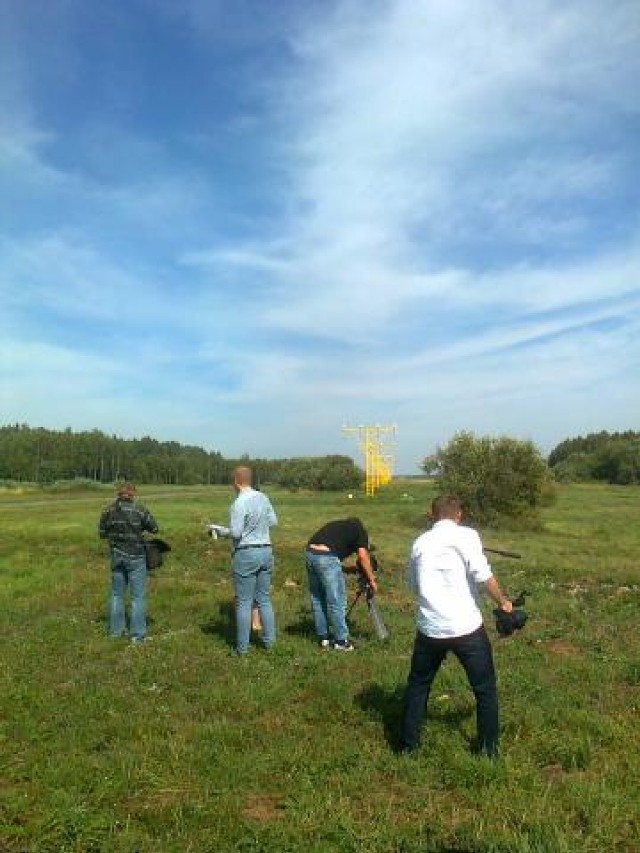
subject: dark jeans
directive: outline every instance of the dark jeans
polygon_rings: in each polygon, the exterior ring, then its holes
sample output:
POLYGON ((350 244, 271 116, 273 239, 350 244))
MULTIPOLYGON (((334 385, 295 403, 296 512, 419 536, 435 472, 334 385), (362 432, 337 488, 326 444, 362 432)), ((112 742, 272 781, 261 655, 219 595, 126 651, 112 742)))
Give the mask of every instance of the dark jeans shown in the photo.
POLYGON ((490 642, 485 630, 482 626, 469 635, 452 638, 430 638, 417 631, 415 640, 410 671, 407 682, 400 745, 402 750, 411 751, 416 750, 420 742, 420 732, 432 683, 448 652, 453 652, 463 666, 476 699, 476 713, 479 750, 491 756, 497 755, 499 735, 499 716, 495 672, 490 642))

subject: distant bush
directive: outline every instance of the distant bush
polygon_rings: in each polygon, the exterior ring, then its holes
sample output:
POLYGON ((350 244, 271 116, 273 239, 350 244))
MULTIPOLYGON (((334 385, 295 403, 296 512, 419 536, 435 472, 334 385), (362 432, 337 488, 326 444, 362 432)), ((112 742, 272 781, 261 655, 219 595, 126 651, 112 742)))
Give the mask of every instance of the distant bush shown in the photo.
POLYGON ((90 479, 82 478, 77 478, 69 480, 60 480, 47 484, 42 484, 42 488, 49 492, 59 492, 63 493, 72 492, 97 491, 104 491, 106 485, 90 479))
POLYGON ((293 489, 308 489, 324 491, 335 491, 360 488, 363 481, 363 473, 350 457, 338 455, 319 457, 301 457, 278 460, 257 460, 254 464, 254 469, 262 481, 272 483, 293 489))
POLYGON ((532 442, 505 437, 477 437, 471 432, 461 432, 454 437, 445 448, 438 448, 435 454, 425 459, 423 465, 425 472, 434 474, 440 491, 458 495, 463 502, 466 514, 475 524, 486 525, 508 524, 525 527, 539 526, 539 509, 552 503, 555 497, 553 476, 543 456, 532 442))
POLYGON ((557 480, 568 482, 598 481, 621 485, 640 484, 640 433, 631 431, 620 433, 601 432, 568 439, 560 443, 550 454, 549 461, 557 480))
POLYGON ((4 479, 0 479, 0 489, 11 491, 18 491, 24 489, 25 484, 14 480, 4 479))

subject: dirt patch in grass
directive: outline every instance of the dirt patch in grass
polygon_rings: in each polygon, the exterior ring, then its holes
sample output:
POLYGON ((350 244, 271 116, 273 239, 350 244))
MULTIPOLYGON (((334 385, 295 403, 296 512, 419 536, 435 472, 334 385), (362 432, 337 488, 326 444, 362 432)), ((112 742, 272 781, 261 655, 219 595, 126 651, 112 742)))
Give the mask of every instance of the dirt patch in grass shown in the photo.
POLYGON ((561 782, 569 776, 569 772, 563 768, 561 764, 550 764, 542 768, 542 772, 549 782, 561 782))
POLYGON ((568 768, 558 763, 550 763, 541 768, 542 773, 549 783, 560 783, 570 779, 574 782, 578 780, 583 781, 595 781, 596 778, 593 773, 583 769, 568 768))
POLYGON ((288 720, 281 714, 263 714, 257 722, 257 726, 261 731, 268 732, 275 732, 285 730, 288 724, 288 720))
POLYGON ((284 817, 285 809, 282 797, 278 795, 266 794, 253 796, 243 809, 243 813, 244 817, 261 823, 268 823, 284 817))
POLYGON ((569 642, 562 640, 554 640, 546 643, 546 650, 557 656, 564 657, 577 657, 583 655, 583 650, 577 646, 569 642))
POLYGON ((129 809, 134 814, 142 814, 149 811, 155 812, 186 804, 192 804, 197 800, 199 792, 191 788, 176 787, 174 788, 165 788, 147 792, 142 792, 130 798, 129 803, 129 809))
POLYGON ((416 799, 410 785, 386 779, 380 782, 383 786, 380 791, 368 792, 366 796, 360 795, 351 797, 352 810, 358 817, 359 822, 364 826, 370 826, 381 820, 393 820, 394 825, 414 824, 416 820, 424 817, 432 812, 434 807, 431 800, 416 799))

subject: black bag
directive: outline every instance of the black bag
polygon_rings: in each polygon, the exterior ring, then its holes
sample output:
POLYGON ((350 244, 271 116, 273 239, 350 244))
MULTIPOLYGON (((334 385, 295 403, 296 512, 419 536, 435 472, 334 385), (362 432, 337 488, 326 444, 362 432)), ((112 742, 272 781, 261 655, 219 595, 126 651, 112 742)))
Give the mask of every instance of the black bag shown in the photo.
POLYGON ((152 571, 162 566, 164 559, 164 554, 171 551, 171 546, 163 540, 155 538, 144 542, 145 546, 147 571, 152 571))

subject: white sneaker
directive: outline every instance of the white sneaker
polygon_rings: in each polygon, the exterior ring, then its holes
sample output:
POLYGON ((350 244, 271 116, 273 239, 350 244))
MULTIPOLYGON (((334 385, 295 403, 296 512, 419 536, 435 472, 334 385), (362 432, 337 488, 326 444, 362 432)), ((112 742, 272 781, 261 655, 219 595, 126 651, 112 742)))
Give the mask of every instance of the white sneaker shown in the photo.
POLYGON ((343 641, 334 641, 333 645, 333 649, 338 651, 349 652, 354 650, 354 647, 348 639, 343 641))

